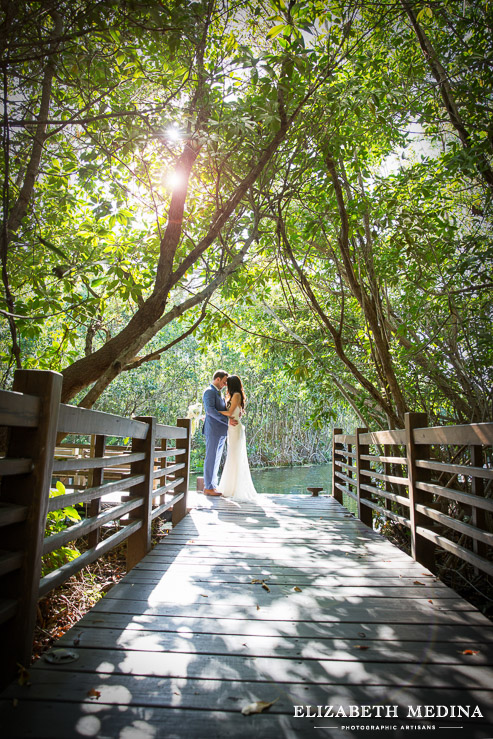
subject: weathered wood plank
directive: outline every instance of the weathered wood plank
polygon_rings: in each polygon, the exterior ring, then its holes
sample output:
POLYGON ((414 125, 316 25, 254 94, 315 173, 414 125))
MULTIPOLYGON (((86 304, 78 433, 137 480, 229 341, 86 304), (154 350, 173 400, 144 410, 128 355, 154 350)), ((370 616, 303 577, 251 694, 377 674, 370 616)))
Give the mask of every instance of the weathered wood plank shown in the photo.
POLYGON ((412 624, 398 624, 331 622, 289 621, 245 620, 230 618, 203 619, 191 617, 167 617, 165 621, 161 616, 134 614, 125 614, 110 612, 96 612, 92 610, 83 617, 70 633, 77 639, 84 628, 115 628, 121 632, 131 630, 169 632, 183 634, 185 624, 186 633, 192 635, 196 633, 226 635, 281 637, 286 636, 302 638, 325 638, 334 637, 358 640, 370 638, 391 641, 419 640, 423 643, 435 644, 441 642, 456 644, 463 642, 473 644, 491 643, 493 639, 493 622, 488 626, 474 626, 469 623, 464 626, 439 623, 429 625, 419 622, 412 624))
POLYGON ((31 459, 27 458, 12 459, 4 458, 0 458, 0 477, 11 475, 15 475, 26 474, 32 471, 33 467, 33 463, 31 459))
POLYGON ((356 662, 344 660, 316 659, 302 659, 301 655, 289 658, 277 657, 254 657, 232 654, 223 654, 220 659, 211 659, 210 655, 177 652, 171 653, 109 649, 84 649, 77 646, 78 660, 71 664, 71 671, 96 673, 100 676, 105 673, 160 677, 207 679, 256 680, 260 676, 265 680, 280 682, 300 682, 332 685, 383 685, 399 687, 454 687, 458 689, 465 685, 474 689, 489 689, 493 683, 493 668, 474 664, 426 664, 426 669, 416 670, 416 663, 377 661, 356 662))
MULTIPOLYGON (((272 685, 264 682, 208 680, 206 691, 202 680, 188 679, 177 686, 174 680, 149 677, 144 681, 137 681, 126 675, 106 675, 100 680, 91 675, 64 670, 60 671, 41 668, 32 671, 32 684, 26 688, 13 687, 5 694, 10 698, 16 698, 26 701, 25 705, 29 708, 29 701, 38 700, 49 697, 56 702, 81 702, 88 706, 102 704, 121 706, 152 706, 190 708, 202 710, 222 710, 226 705, 231 709, 239 709, 246 704, 267 696, 279 698, 268 713, 293 713, 293 705, 325 705, 327 700, 327 686, 298 683, 272 685), (96 698, 91 691, 96 691, 101 694, 96 698)), ((387 704, 388 692, 384 686, 330 686, 330 703, 338 706, 387 704)), ((414 705, 419 702, 421 695, 410 686, 400 691, 393 701, 402 711, 403 716, 407 715, 409 705, 414 705)), ((449 705, 460 701, 453 690, 429 688, 428 701, 431 705, 449 705)), ((484 706, 484 715, 490 719, 493 709, 488 704, 489 693, 481 690, 471 690, 466 692, 468 704, 484 706)))
MULTIPOLYGON (((315 718, 293 718, 292 705, 290 714, 265 713, 244 717, 235 703, 229 701, 218 710, 202 710, 174 708, 149 707, 144 712, 140 706, 129 706, 123 711, 116 705, 99 703, 90 712, 87 705, 68 701, 63 707, 57 702, 21 701, 15 707, 10 703, 4 702, 2 713, 3 723, 10 739, 20 739, 28 736, 40 739, 66 739, 70 737, 80 736, 150 738, 163 739, 167 737, 213 737, 217 739, 269 739, 280 737, 284 739, 311 739, 319 733, 314 729, 322 720, 315 718)), ((467 727, 467 739, 491 739, 491 725, 472 719, 463 719, 462 724, 467 727)), ((374 736, 375 732, 352 728, 354 720, 337 719, 331 721, 330 726, 337 728, 345 725, 344 735, 352 739, 359 739, 374 736)), ((401 719, 392 732, 393 739, 408 739, 411 726, 415 729, 423 724, 423 720, 401 719)), ((445 726, 457 725, 457 720, 441 719, 440 724, 445 726)), ((271 698, 272 694, 269 688, 261 698, 271 698)))
POLYGON ((58 423, 58 433, 74 433, 86 435, 98 434, 121 437, 128 437, 144 439, 147 433, 147 425, 141 422, 102 412, 68 405, 60 404, 58 423))
MULTIPOLYGON (((300 657, 305 660, 357 661, 368 662, 412 662, 440 664, 493 665, 493 648, 485 644, 480 650, 476 641, 467 640, 452 647, 446 641, 434 645, 422 640, 405 642, 366 638, 357 635, 352 639, 321 637, 317 639, 285 636, 250 636, 246 641, 244 635, 224 635, 201 633, 178 633, 141 630, 118 630, 84 626, 76 637, 77 649, 105 648, 109 643, 114 644, 116 649, 123 651, 154 651, 217 655, 237 654, 250 657, 300 657), (463 654, 469 650, 479 651, 476 655, 463 654)), ((74 645, 73 634, 64 634, 57 643, 71 649, 74 645)))
POLYGON ((446 444, 493 445, 493 423, 489 422, 451 426, 419 428, 414 429, 415 444, 446 444))
POLYGON ((53 466, 53 472, 71 471, 108 468, 125 465, 144 459, 144 453, 131 453, 122 455, 108 455, 101 457, 74 457, 62 460, 55 460, 53 466))
POLYGON ((0 425, 14 427, 26 427, 35 428, 38 424, 40 405, 40 398, 19 392, 0 390, 0 425))
MULTIPOLYGON (((171 573, 154 581, 126 580, 112 588, 107 597, 118 599, 148 599, 148 602, 166 602, 170 603, 191 602, 200 603, 201 596, 218 601, 227 597, 228 604, 243 605, 251 604, 252 598, 260 604, 269 605, 281 597, 287 606, 292 602, 298 606, 304 606, 315 601, 322 607, 329 601, 347 600, 350 604, 364 601, 367 605, 378 604, 382 599, 391 599, 398 598, 404 601, 408 599, 438 598, 457 601, 457 608, 465 607, 469 609, 474 608, 449 588, 430 585, 414 586, 399 588, 392 585, 371 587, 365 586, 350 586, 340 585, 336 588, 315 586, 307 584, 298 593, 291 584, 285 585, 273 582, 267 577, 255 579, 259 581, 253 584, 250 578, 246 583, 231 583, 225 588, 223 583, 192 582, 171 573), (269 592, 263 586, 261 580, 268 586, 269 592)), ((405 608, 408 604, 402 602, 395 606, 405 608)))
POLYGON ((301 609, 295 606, 287 607, 282 600, 272 606, 262 606, 257 609, 257 604, 240 606, 225 604, 188 604, 144 603, 140 600, 114 599, 110 598, 111 590, 106 597, 94 606, 93 612, 111 612, 123 614, 138 614, 182 618, 184 625, 190 625, 190 620, 201 619, 232 619, 284 621, 316 620, 321 623, 340 622, 393 624, 398 623, 434 625, 433 624, 452 624, 488 626, 492 623, 476 610, 468 611, 449 610, 442 607, 439 601, 435 601, 432 608, 427 600, 416 602, 414 609, 409 605, 394 611, 384 602, 370 606, 366 603, 354 606, 346 603, 333 604, 330 610, 316 607, 301 609))

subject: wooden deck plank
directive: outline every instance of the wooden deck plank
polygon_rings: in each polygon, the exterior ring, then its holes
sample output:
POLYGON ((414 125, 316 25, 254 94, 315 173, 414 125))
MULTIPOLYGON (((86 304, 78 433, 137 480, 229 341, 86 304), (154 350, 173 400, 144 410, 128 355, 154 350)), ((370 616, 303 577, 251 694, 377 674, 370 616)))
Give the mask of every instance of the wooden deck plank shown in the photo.
POLYGON ((346 660, 306 659, 300 657, 252 657, 235 654, 202 654, 191 651, 187 653, 172 652, 120 650, 112 648, 102 648, 82 649, 78 647, 79 660, 71 664, 72 671, 99 674, 124 674, 144 677, 149 676, 182 679, 192 678, 254 681, 260 678, 264 681, 285 682, 304 682, 333 685, 384 685, 396 688, 407 686, 426 688, 435 687, 459 689, 465 685, 474 689, 489 689, 493 683, 493 667, 473 664, 432 664, 420 662, 364 661, 355 662, 346 660))
POLYGON ((493 623, 488 627, 475 627, 468 623, 464 626, 439 623, 431 624, 397 624, 329 622, 284 621, 278 623, 273 621, 222 619, 196 619, 192 616, 185 618, 168 617, 164 620, 159 616, 108 612, 101 614, 92 610, 84 616, 71 633, 76 641, 85 627, 112 628, 122 630, 149 630, 178 633, 203 633, 248 636, 295 636, 301 638, 327 638, 333 636, 352 639, 370 638, 391 641, 419 640, 423 643, 440 643, 438 642, 477 644, 493 642, 493 623))
MULTIPOLYGON (((334 661, 356 661, 417 662, 442 664, 493 665, 493 651, 489 645, 478 646, 477 642, 466 641, 453 646, 446 642, 431 644, 421 640, 404 642, 367 638, 356 635, 354 639, 331 638, 252 636, 220 634, 167 632, 158 633, 146 630, 121 630, 85 626, 79 632, 76 639, 78 649, 105 648, 109 642, 119 650, 179 652, 187 653, 190 648, 190 640, 193 636, 195 654, 239 654, 251 657, 295 657, 300 656, 304 659, 328 659, 334 661), (479 652, 473 655, 463 653, 472 650, 479 652)), ((74 646, 73 633, 60 637, 58 644, 70 648, 74 646)))
MULTIPOLYGON (((126 706, 124 712, 111 704, 98 704, 93 706, 70 702, 64 703, 62 711, 59 703, 31 701, 27 712, 22 701, 14 709, 10 704, 4 713, 6 725, 14 731, 8 738, 31 737, 38 739, 66 739, 78 736, 99 737, 103 739, 118 737, 125 739, 181 739, 187 737, 213 737, 219 739, 269 739, 281 737, 285 739, 311 739, 315 736, 341 736, 341 731, 315 731, 314 726, 328 726, 354 725, 354 718, 350 722, 339 719, 330 721, 313 718, 294 718, 286 714, 264 713, 245 717, 237 710, 225 708, 221 710, 189 710, 177 708, 126 706), (33 714, 37 716, 37 728, 33 734, 33 714)), ((491 739, 491 725, 462 720, 468 739, 491 739)), ((423 722, 404 719, 397 722, 391 737, 399 739, 408 739, 410 732, 401 727, 421 725, 423 722)), ((345 729, 342 735, 355 739, 374 737, 375 731, 355 730, 345 729)), ((452 724, 457 726, 457 720, 441 719, 440 723, 446 727, 452 724)), ((361 725, 369 725, 368 719, 361 725)))
MULTIPOLYGON (((332 704, 347 706, 351 704, 390 703, 400 706, 404 715, 408 705, 416 704, 417 692, 413 687, 404 688, 389 696, 388 688, 381 686, 334 686, 300 683, 277 683, 238 681, 204 680, 188 679, 178 686, 174 680, 149 677, 144 681, 137 681, 126 675, 112 675, 96 676, 64 670, 56 672, 44 669, 35 675, 29 692, 30 700, 50 699, 60 703, 77 701, 88 705, 111 704, 121 706, 152 706, 188 708, 207 710, 239 709, 244 705, 262 697, 278 701, 270 708, 270 713, 293 714, 293 704, 325 705, 329 688, 332 704), (92 691, 101 694, 96 697, 92 691)), ((472 704, 486 704, 485 715, 493 722, 493 706, 487 706, 488 693, 478 690, 470 690, 467 695, 472 704)), ((433 705, 450 703, 450 689, 429 688, 428 702, 433 705)), ((6 699, 14 693, 5 693, 6 699)))
MULTIPOLYGON (((356 519, 330 497, 262 496, 261 505, 237 506, 223 500, 205 499, 73 628, 56 644, 77 650, 78 660, 62 667, 41 660, 31 669, 31 687, 11 685, 2 697, 0 722, 12 739, 31 737, 57 739, 80 736, 128 739, 232 737, 242 739, 327 736, 374 737, 376 732, 340 727, 358 722, 331 719, 332 729, 314 729, 327 719, 295 719, 293 705, 398 705, 401 717, 392 737, 409 736, 399 725, 423 726, 406 715, 407 705, 480 705, 482 719, 460 718, 469 739, 492 738, 493 710, 493 623, 422 567, 356 519), (255 700, 276 700, 269 713, 244 717, 240 707, 255 700), (269 591, 251 580, 265 580, 269 591)), ((443 739, 457 722, 449 717, 432 721, 443 739)))

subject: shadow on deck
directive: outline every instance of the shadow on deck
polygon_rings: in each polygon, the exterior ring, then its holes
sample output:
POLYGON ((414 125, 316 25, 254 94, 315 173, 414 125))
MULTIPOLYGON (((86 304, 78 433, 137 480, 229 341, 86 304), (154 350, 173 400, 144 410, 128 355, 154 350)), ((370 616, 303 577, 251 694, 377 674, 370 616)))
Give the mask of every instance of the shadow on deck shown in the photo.
POLYGON ((70 664, 52 665, 43 658, 32 667, 29 686, 12 685, 3 693, 0 717, 2 736, 60 738, 89 737, 129 739, 229 737, 365 737, 383 733, 397 738, 424 730, 447 739, 452 736, 483 739, 493 736, 491 649, 493 624, 428 571, 355 518, 332 497, 260 496, 260 505, 236 505, 225 500, 200 499, 197 507, 56 645, 75 650, 79 658, 70 664), (240 709, 255 701, 276 701, 266 713, 244 716, 240 709), (332 707, 335 715, 317 715, 318 707, 332 707))

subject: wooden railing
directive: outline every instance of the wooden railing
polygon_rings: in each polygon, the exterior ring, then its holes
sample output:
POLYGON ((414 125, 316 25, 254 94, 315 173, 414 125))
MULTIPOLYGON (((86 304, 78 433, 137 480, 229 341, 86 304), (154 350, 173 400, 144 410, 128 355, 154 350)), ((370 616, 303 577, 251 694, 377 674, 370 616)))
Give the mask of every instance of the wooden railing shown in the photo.
POLYGON ((174 525, 186 514, 190 448, 190 419, 179 419, 176 426, 160 425, 151 417, 132 419, 60 404, 62 376, 54 372, 18 370, 15 375, 13 391, 0 391, 0 425, 8 429, 6 453, 0 460, 1 489, 0 494, 0 651, 2 655, 0 673, 3 684, 12 678, 17 664, 29 666, 38 599, 111 549, 127 540, 127 569, 132 568, 151 548, 151 522, 170 509, 174 525), (87 538, 87 548, 81 555, 41 577, 42 557, 83 536, 87 538), (48 513, 85 503, 86 516, 76 523, 46 537, 45 532, 48 513), (73 434, 89 438, 87 444, 56 446, 57 439, 73 434), (65 479, 67 492, 50 498, 50 491, 57 480, 65 479), (107 437, 129 439, 128 446, 106 447, 107 437), (69 484, 77 475, 77 483, 69 484))
POLYGON ((490 496, 493 477, 493 468, 491 464, 493 440, 493 423, 481 423, 455 426, 427 427, 426 414, 408 413, 405 420, 405 429, 372 432, 360 427, 353 435, 344 434, 341 429, 334 429, 333 446, 333 494, 336 500, 343 503, 343 494, 356 501, 360 520, 372 527, 374 511, 410 529, 411 555, 423 565, 434 571, 436 549, 441 548, 488 575, 493 576, 491 515, 493 511, 493 500, 490 496))

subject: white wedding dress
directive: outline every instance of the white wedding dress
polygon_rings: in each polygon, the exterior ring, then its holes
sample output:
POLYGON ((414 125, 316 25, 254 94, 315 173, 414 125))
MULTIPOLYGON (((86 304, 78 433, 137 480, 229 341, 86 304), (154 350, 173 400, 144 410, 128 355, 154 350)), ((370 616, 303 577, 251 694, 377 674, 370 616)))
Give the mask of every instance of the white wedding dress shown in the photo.
POLYGON ((227 455, 218 490, 226 497, 238 502, 256 501, 258 495, 252 481, 247 454, 245 429, 239 420, 240 409, 238 406, 234 411, 232 417, 238 420, 238 425, 228 425, 227 444, 227 455))

